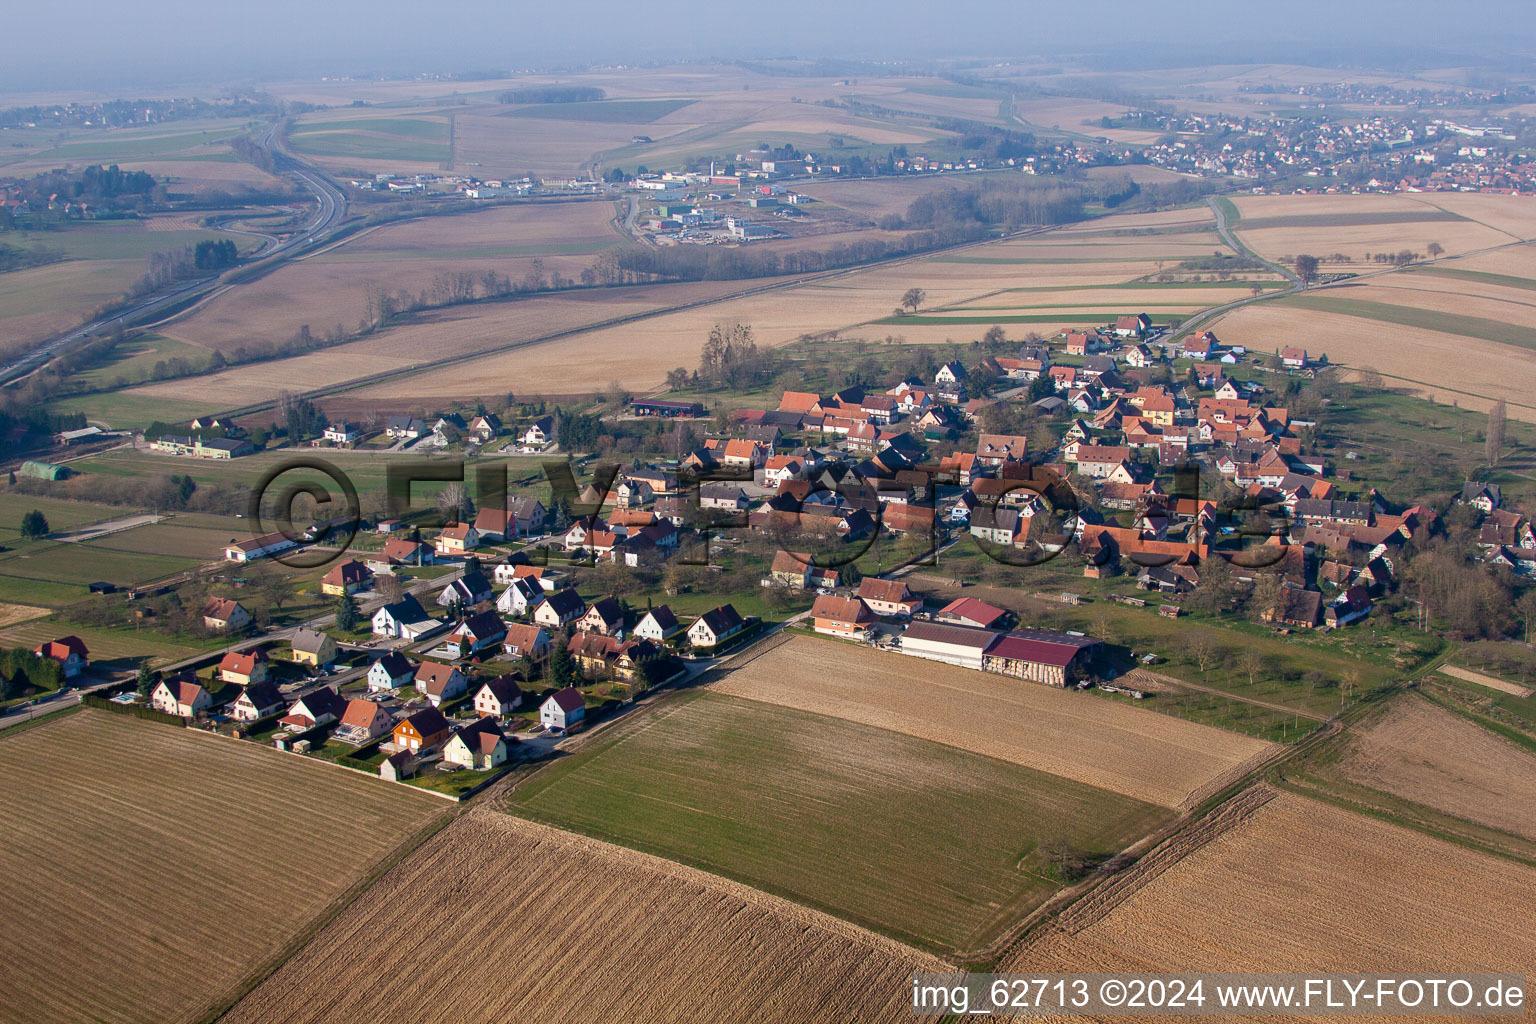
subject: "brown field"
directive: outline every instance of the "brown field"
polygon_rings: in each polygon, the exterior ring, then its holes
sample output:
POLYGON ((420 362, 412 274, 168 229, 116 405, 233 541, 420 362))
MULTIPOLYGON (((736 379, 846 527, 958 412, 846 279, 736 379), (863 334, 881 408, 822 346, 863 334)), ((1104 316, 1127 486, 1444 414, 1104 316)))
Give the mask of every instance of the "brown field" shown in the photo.
POLYGON ((398 866, 232 1010, 224 1021, 294 1024, 333 1020, 336 994, 344 991, 348 1017, 391 1021, 408 1002, 412 1021, 435 1022, 533 1017, 553 1024, 601 1019, 656 1022, 734 1019, 786 1023, 810 1020, 899 1021, 907 1018, 907 978, 912 971, 942 969, 939 961, 851 925, 694 869, 481 808, 470 812, 398 866), (405 935, 430 940, 428 949, 405 935))
POLYGON ((1016 951, 1000 971, 1255 972, 1311 971, 1375 973, 1536 970, 1536 933, 1516 922, 1536 897, 1536 869, 1465 849, 1422 834, 1285 793, 1258 808, 1250 817, 1173 863, 1102 915, 1073 915, 1016 951))
POLYGON ((1364 729, 1351 731, 1352 742, 1346 754, 1331 770, 1344 778, 1461 818, 1536 840, 1536 757, 1516 745, 1414 694, 1395 702, 1364 729))
POLYGON ((1221 781, 1229 781, 1273 749, 1271 744, 1236 734, 1123 706, 1093 696, 822 639, 799 636, 764 653, 710 686, 726 694, 792 707, 940 742, 1172 808, 1191 803, 1221 781))
MULTIPOLYGON (((1439 195, 1430 200, 1404 195, 1266 195, 1234 197, 1243 220, 1237 226, 1238 237, 1259 255, 1274 259, 1306 252, 1318 255, 1329 269, 1373 269, 1381 266, 1363 262, 1370 252, 1394 252, 1407 248, 1423 254, 1430 242, 1439 242, 1449 255, 1510 243, 1521 238, 1499 227, 1499 219, 1510 217, 1518 224, 1530 216, 1520 207, 1512 205, 1478 209, 1495 220, 1428 220, 1449 211, 1466 217, 1452 204, 1441 204, 1439 195), (1349 223, 1347 219, 1373 216, 1399 217, 1423 214, 1427 219, 1369 224, 1349 223), (1274 218, 1297 218, 1297 224, 1255 227, 1254 223, 1274 218), (1326 258, 1340 252, 1355 261, 1350 264, 1335 264, 1326 258), (1332 226, 1323 221, 1337 216, 1342 222, 1332 226)), ((1506 197, 1518 204, 1518 197, 1506 197)))
MULTIPOLYGON (((289 359, 253 364, 202 377, 146 385, 124 392, 206 403, 209 409, 227 408, 270 397, 302 380, 309 388, 352 380, 374 373, 407 367, 431 358, 482 351, 527 338, 533 338, 740 289, 742 282, 710 282, 587 291, 478 306, 462 306, 421 315, 416 321, 371 337, 289 359)), ((489 394, 522 388, 561 393, 560 383, 579 382, 585 386, 565 390, 588 391, 604 385, 638 358, 631 343, 578 364, 566 340, 482 359, 470 366, 462 364, 379 387, 391 394, 416 394, 419 380, 445 374, 455 383, 452 392, 420 391, 423 395, 467 392, 489 394), (522 365, 548 367, 550 379, 522 372, 522 365), (538 354, 525 364, 524 352, 538 354)), ((679 344, 690 352, 689 361, 694 363, 708 328, 679 344)), ((643 367, 643 377, 658 379, 673 363, 643 367)))
POLYGON ((1332 298, 1376 302, 1481 318, 1519 326, 1536 328, 1536 291, 1421 274, 1394 273, 1371 279, 1369 283, 1330 290, 1324 294, 1332 298))
POLYGON ((1156 141, 1160 137, 1158 132, 1126 129, 1106 129, 1100 126, 1100 119, 1106 116, 1113 118, 1123 115, 1127 109, 1123 104, 1115 104, 1093 99, 1069 97, 1049 97, 1050 98, 1016 100, 1013 109, 1018 118, 1032 125, 1048 128, 1131 144, 1144 144, 1156 141))
POLYGON ((1519 697, 1523 699, 1531 697, 1534 693, 1531 689, 1484 673, 1454 665, 1443 665, 1437 670, 1444 674, 1519 697))
POLYGON ((7 969, 0 973, 0 1003, 11 1021, 198 1021, 254 968, 264 963, 391 851, 446 806, 425 795, 246 744, 86 709, 69 717, 0 738, 0 758, 8 784, 0 788, 0 809, 7 823, 0 850, 7 869, 0 878, 0 934, 8 950, 7 969))
POLYGON ((337 323, 353 330, 364 313, 366 292, 371 285, 417 293, 428 289, 439 272, 471 271, 477 278, 489 269, 519 282, 542 250, 545 274, 557 272, 572 278, 593 261, 593 255, 564 255, 561 247, 589 249, 594 253, 619 238, 609 225, 614 208, 608 203, 569 203, 560 205, 515 207, 413 221, 369 231, 316 255, 292 263, 249 284, 233 287, 165 329, 168 335, 190 343, 225 350, 257 340, 284 341, 305 324, 322 333, 337 323))
POLYGON ((51 614, 51 609, 28 605, 5 602, 0 602, 0 627, 7 627, 42 617, 51 614))
POLYGON ((1225 344, 1244 345, 1257 352, 1272 352, 1298 338, 1306 339, 1309 350, 1326 352, 1331 362, 1357 369, 1371 368, 1381 373, 1389 386, 1403 388, 1447 405, 1453 402, 1477 411, 1486 411, 1498 397, 1506 397, 1509 417, 1536 423, 1536 403, 1528 398, 1536 392, 1536 363, 1524 352, 1499 343, 1420 328, 1379 322, 1341 314, 1262 303, 1239 308, 1224 316, 1212 327, 1225 344))

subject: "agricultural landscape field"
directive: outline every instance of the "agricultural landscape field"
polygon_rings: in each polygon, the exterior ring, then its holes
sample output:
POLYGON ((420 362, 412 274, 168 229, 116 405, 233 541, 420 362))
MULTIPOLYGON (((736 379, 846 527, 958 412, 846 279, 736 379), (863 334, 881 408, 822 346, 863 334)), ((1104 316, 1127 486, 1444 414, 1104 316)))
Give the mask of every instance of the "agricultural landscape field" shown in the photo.
POLYGON ((703 692, 629 722, 572 757, 547 766, 511 796, 512 812, 700 867, 828 912, 942 955, 974 954, 1006 934, 1023 915, 1060 887, 1041 846, 1060 838, 1103 858, 1121 851, 1175 817, 1171 810, 1064 777, 909 735, 787 707, 703 692), (916 819, 928 823, 920 833, 904 827, 916 819))
POLYGON ((941 664, 925 665, 922 687, 902 681, 908 660, 899 654, 862 650, 825 638, 797 636, 759 655, 710 684, 711 691, 786 706, 940 742, 1173 809, 1185 806, 1193 797, 1240 775, 1273 750, 1271 745, 1244 736, 1098 700, 1092 696, 1040 686, 1022 686, 1010 679, 941 664))
POLYGON ((0 799, 9 826, 0 845, 10 870, 0 882, 0 932, 12 954, 0 977, 0 1001, 14 1020, 160 1022, 203 1020, 211 1005, 229 996, 252 970, 271 959, 401 843, 443 811, 440 802, 352 774, 237 742, 90 710, 0 737, 0 758, 8 782, 0 799), (166 961, 198 964, 165 985, 156 972, 166 961), (69 750, 70 771, 59 771, 58 751, 69 750))
POLYGON ((1196 847, 1162 862, 1154 852, 1133 883, 1101 903, 1090 902, 1011 954, 1003 969, 1024 972, 1337 971, 1363 973, 1480 970, 1493 963, 1528 972, 1536 961, 1536 939, 1506 927, 1506 909, 1536 899, 1536 869, 1467 850, 1432 837, 1302 797, 1281 793, 1196 847))
POLYGON ((225 1021, 268 1024, 328 1021, 335 1008, 325 993, 347 991, 352 1012, 385 1017, 404 999, 420 1004, 415 1019, 446 1024, 469 1012, 505 1017, 532 1013, 551 1022, 588 1021, 595 1016, 663 1022, 724 1019, 750 1005, 754 1020, 792 1024, 822 1013, 863 1021, 898 1021, 907 1016, 905 982, 911 971, 943 969, 944 962, 841 921, 682 865, 481 808, 466 814, 394 869, 234 1008, 225 1021), (496 926, 436 930, 440 956, 423 963, 414 944, 393 941, 396 936, 434 931, 450 898, 463 921, 495 922, 496 926))

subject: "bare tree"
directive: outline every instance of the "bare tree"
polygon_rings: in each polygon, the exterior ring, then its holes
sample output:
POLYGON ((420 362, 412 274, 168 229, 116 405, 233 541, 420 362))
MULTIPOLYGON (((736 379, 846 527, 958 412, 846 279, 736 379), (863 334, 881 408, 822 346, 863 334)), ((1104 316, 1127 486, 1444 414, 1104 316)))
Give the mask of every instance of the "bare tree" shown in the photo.
POLYGON ((900 305, 914 313, 922 305, 926 298, 926 292, 917 286, 909 289, 901 296, 900 305))
POLYGON ((452 481, 446 485, 437 497, 437 505, 445 520, 455 525, 473 520, 475 512, 474 507, 465 484, 461 481, 452 481))
POLYGON ((1313 282, 1317 276, 1319 264, 1317 257, 1303 254, 1295 257, 1294 263, 1296 274, 1304 286, 1313 282))
POLYGON ((1197 635, 1187 645, 1188 652, 1195 660, 1201 673, 1204 674, 1216 654, 1216 646, 1207 636, 1197 635))
POLYGON ((1440 243, 1432 241, 1427 246, 1427 252, 1431 258, 1437 258, 1445 253, 1445 249, 1440 243))
POLYGON ((1250 649, 1243 652, 1238 665, 1248 676, 1250 686, 1256 685, 1256 676, 1265 668, 1265 662, 1263 657, 1258 651, 1250 649))
POLYGON ((1489 410, 1485 444, 1486 461, 1490 467, 1498 465, 1505 442, 1506 432, 1506 404, 1504 398, 1499 398, 1489 410))

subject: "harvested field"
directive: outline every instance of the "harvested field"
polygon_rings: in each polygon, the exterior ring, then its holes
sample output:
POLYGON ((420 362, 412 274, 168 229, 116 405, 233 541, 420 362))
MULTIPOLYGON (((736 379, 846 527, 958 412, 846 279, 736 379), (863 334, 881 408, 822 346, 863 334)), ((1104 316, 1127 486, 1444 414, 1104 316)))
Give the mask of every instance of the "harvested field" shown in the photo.
POLYGON ((0 759, 8 783, 0 791, 0 810, 9 825, 0 839, 0 858, 9 868, 0 879, 0 935, 9 951, 0 991, 7 1019, 24 1021, 161 1022, 201 1020, 211 1004, 227 996, 253 968, 268 960, 377 863, 445 807, 431 797, 250 745, 89 709, 12 735, 0 736, 0 759), (196 964, 165 984, 161 971, 168 963, 196 964))
POLYGON ((731 671, 709 688, 726 694, 798 708, 941 742, 1172 808, 1183 806, 1218 780, 1227 780, 1275 748, 1271 743, 1113 703, 1095 697, 995 675, 811 637, 798 636, 731 671), (914 663, 922 666, 920 683, 911 681, 914 663))
POLYGON ((0 602, 0 627, 7 627, 17 624, 42 617, 51 613, 49 608, 5 602, 0 602))
POLYGON ((1536 899, 1536 870, 1301 797, 1283 793, 1163 871, 1100 917, 1085 915, 1067 928, 1052 928, 1014 952, 999 970, 1025 971, 1248 972, 1317 971, 1373 973, 1480 971, 1536 971, 1536 933, 1518 925, 1520 910, 1536 899))
POLYGON ((605 1020, 680 1022, 735 1019, 792 1024, 813 1019, 898 1022, 907 1018, 907 978, 912 971, 943 969, 941 962, 864 930, 703 872, 481 808, 466 815, 398 866, 224 1018, 227 1023, 300 1024, 334 1019, 333 993, 347 991, 348 1015, 390 1021, 404 1000, 423 1024, 532 1018, 551 1024, 605 1020), (442 928, 442 907, 451 899, 457 920, 487 922, 486 927, 442 928), (400 935, 433 935, 433 955, 425 958, 416 943, 395 941, 400 935))
POLYGON ((1211 328, 1228 344, 1243 345, 1256 352, 1272 352, 1298 338, 1320 339, 1308 344, 1326 353, 1332 362, 1356 369, 1371 368, 1381 373, 1389 387, 1401 387, 1444 404, 1459 403, 1462 407, 1485 412, 1498 397, 1506 397, 1509 417, 1536 423, 1536 402, 1528 398, 1536 392, 1536 362, 1526 352, 1506 344, 1418 327, 1398 325, 1335 312, 1269 303, 1244 306, 1221 317, 1211 328))
POLYGON ((1352 730, 1350 747, 1330 773, 1467 820, 1536 840, 1536 755, 1417 695, 1399 699, 1363 729, 1352 730))
MULTIPOLYGON (((474 353, 549 334, 579 329, 586 325, 715 296, 742 288, 742 282, 706 282, 611 289, 580 290, 560 295, 456 307, 420 314, 408 323, 365 339, 282 360, 256 363, 205 376, 145 385, 122 393, 205 403, 201 408, 217 410, 269 398, 300 380, 313 387, 353 380, 374 373, 405 368, 431 358, 474 353)), ((632 334, 648 321, 613 330, 630 338, 609 349, 588 350, 586 363, 574 363, 568 341, 486 357, 469 367, 450 367, 431 373, 446 375, 454 387, 446 392, 417 388, 429 375, 378 387, 393 395, 422 395, 506 392, 534 381, 545 392, 587 391, 603 385, 637 361, 632 334), (549 366, 549 378, 537 374, 542 365, 549 366), (574 382, 581 386, 564 388, 559 385, 574 382)), ((694 363, 708 329, 722 313, 691 338, 673 340, 682 362, 694 363)), ((673 362, 641 366, 642 373, 659 378, 673 362)), ((180 331, 180 325, 172 325, 165 333, 180 331)), ((283 315, 269 309, 268 316, 283 315)))
POLYGON ((885 729, 707 691, 688 695, 625 719, 572 756, 548 764, 509 797, 509 808, 518 814, 700 867, 942 954, 974 955, 1006 935, 1016 922, 1060 887, 1039 845, 1058 837, 1100 857, 1119 853, 1173 818, 1172 811, 1073 780, 885 729))
POLYGON ((1443 665, 1437 670, 1444 674, 1524 699, 1536 695, 1535 690, 1477 671, 1453 665, 1443 665))
POLYGON ((1303 253, 1316 254, 1328 268, 1354 269, 1379 269, 1381 265, 1367 262, 1368 254, 1409 249, 1423 254, 1431 242, 1439 242, 1450 255, 1508 243, 1519 237, 1500 229, 1496 222, 1465 219, 1428 201, 1407 196, 1351 195, 1323 196, 1304 195, 1234 196, 1242 218, 1236 229, 1240 239, 1259 255, 1272 259, 1303 253), (1335 254, 1347 255, 1354 262, 1337 265, 1329 259, 1335 254))

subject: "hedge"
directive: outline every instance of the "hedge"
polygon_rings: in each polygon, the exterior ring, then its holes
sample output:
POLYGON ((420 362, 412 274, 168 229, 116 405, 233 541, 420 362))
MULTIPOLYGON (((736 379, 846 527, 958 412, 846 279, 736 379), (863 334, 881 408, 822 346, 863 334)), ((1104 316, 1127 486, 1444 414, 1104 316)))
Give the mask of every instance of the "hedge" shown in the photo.
POLYGON ((184 718, 141 705, 128 705, 120 704, 94 694, 83 695, 82 701, 86 706, 142 719, 185 728, 187 723, 184 718))

